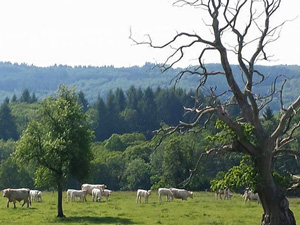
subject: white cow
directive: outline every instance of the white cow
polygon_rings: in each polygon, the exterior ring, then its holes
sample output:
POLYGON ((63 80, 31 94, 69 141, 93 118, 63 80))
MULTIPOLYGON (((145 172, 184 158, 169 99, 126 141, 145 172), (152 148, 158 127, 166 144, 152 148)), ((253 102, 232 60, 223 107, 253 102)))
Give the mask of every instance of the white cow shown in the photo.
POLYGON ((31 202, 35 201, 36 202, 41 201, 42 192, 38 190, 30 190, 30 196, 31 202))
POLYGON ((23 200, 24 201, 22 205, 22 208, 27 202, 27 209, 31 203, 30 198, 30 189, 24 188, 16 189, 12 189, 8 188, 3 190, 3 197, 4 197, 8 198, 7 205, 7 209, 9 206, 9 202, 13 202, 14 206, 14 208, 16 208, 16 204, 15 206, 16 201, 20 201, 19 202, 23 200))
POLYGON ((76 189, 68 189, 66 193, 67 197, 67 202, 72 199, 72 195, 71 197, 72 192, 76 189))
POLYGON ((170 188, 170 189, 173 194, 174 198, 182 199, 183 200, 187 200, 188 197, 193 198, 193 192, 185 190, 185 189, 170 188))
POLYGON ((38 191, 38 195, 37 198, 38 196, 38 201, 41 202, 42 200, 42 192, 40 191, 38 191))
POLYGON ((103 184, 82 184, 81 189, 81 190, 86 191, 87 194, 92 195, 92 191, 95 187, 96 188, 104 190, 107 186, 103 184))
POLYGON ((244 201, 245 203, 249 201, 257 201, 259 205, 260 203, 260 199, 258 193, 254 193, 251 189, 247 188, 246 189, 243 196, 244 197, 244 201))
POLYGON ((148 198, 151 194, 151 190, 147 190, 139 189, 137 191, 137 196, 136 201, 137 203, 141 203, 141 198, 144 197, 145 199, 145 203, 148 203, 148 198))
POLYGON ((160 203, 162 200, 162 196, 166 195, 164 196, 166 196, 166 200, 168 201, 173 200, 173 196, 174 198, 172 191, 170 189, 166 188, 159 188, 158 191, 158 195, 160 203))
POLYGON ((86 191, 80 190, 73 190, 71 193, 71 198, 73 202, 74 200, 75 202, 76 198, 80 198, 80 200, 84 201, 86 198, 85 199, 86 195, 86 191))
POLYGON ((36 201, 37 201, 37 198, 38 190, 30 190, 30 194, 29 192, 30 196, 30 198, 31 202, 36 201))
POLYGON ((112 193, 112 191, 108 189, 104 189, 101 194, 101 195, 106 197, 106 200, 107 202, 109 197, 112 193))
POLYGON ((99 202, 97 201, 101 201, 101 196, 103 191, 100 189, 94 188, 92 191, 92 199, 93 203, 95 201, 99 202))

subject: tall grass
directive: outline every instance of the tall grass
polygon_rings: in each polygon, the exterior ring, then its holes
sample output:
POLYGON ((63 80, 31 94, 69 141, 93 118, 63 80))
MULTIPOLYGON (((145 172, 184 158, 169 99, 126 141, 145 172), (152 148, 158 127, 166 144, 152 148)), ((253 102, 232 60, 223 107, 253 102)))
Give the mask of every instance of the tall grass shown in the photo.
MULTIPOLYGON (((231 200, 216 200, 213 193, 198 192, 194 194, 194 199, 190 199, 183 201, 177 199, 171 202, 159 202, 157 194, 153 191, 148 203, 137 204, 135 201, 136 196, 134 192, 114 192, 108 201, 104 199, 100 202, 92 202, 90 195, 87 202, 66 202, 66 196, 64 193, 63 208, 66 218, 56 218, 57 212, 57 193, 48 192, 43 194, 43 201, 39 203, 33 202, 30 208, 21 208, 21 204, 17 203, 17 209, 14 209, 12 203, 10 203, 10 208, 6 208, 6 198, 0 198, 0 224, 28 224, 32 225, 49 224, 54 225, 69 224, 106 224, 110 225, 115 224, 130 224, 153 225, 157 224, 172 225, 236 225, 234 224, 256 225, 260 223, 260 219, 262 215, 262 210, 261 206, 254 202, 244 203, 242 198, 239 194, 235 194, 231 200)), ((300 219, 300 199, 290 199, 290 204, 291 208, 295 214, 296 219, 300 219)))

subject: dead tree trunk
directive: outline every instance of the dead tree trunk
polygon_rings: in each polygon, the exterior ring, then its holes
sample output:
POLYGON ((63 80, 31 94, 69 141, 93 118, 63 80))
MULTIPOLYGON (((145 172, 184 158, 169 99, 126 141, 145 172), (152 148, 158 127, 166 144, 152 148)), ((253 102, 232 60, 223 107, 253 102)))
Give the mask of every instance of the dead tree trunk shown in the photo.
POLYGON ((294 150, 286 149, 287 144, 295 140, 295 130, 300 128, 300 123, 291 126, 292 117, 300 110, 300 97, 285 110, 280 100, 282 112, 279 124, 272 134, 266 134, 260 118, 260 111, 272 101, 276 91, 277 76, 274 76, 274 82, 270 88, 270 94, 255 93, 254 87, 262 83, 266 76, 259 71, 255 65, 260 60, 269 60, 265 47, 279 38, 280 34, 280 29, 286 21, 278 25, 271 26, 270 20, 281 5, 281 0, 241 0, 237 1, 223 0, 203 0, 199 1, 189 0, 177 0, 174 4, 181 6, 191 6, 199 9, 203 9, 209 19, 209 23, 205 20, 205 25, 210 27, 211 36, 207 36, 201 29, 200 34, 183 32, 178 33, 168 42, 160 46, 154 45, 150 37, 148 41, 138 42, 133 39, 136 44, 147 44, 154 48, 163 48, 170 47, 175 50, 166 60, 161 67, 163 71, 172 67, 186 56, 185 50, 199 44, 203 46, 198 57, 199 66, 195 68, 189 68, 177 74, 180 80, 185 74, 193 74, 200 77, 199 90, 213 76, 225 77, 229 89, 221 94, 213 88, 210 89, 210 106, 196 105, 192 108, 185 108, 187 112, 196 113, 195 120, 190 123, 180 122, 178 126, 161 130, 166 136, 177 131, 189 130, 199 125, 200 121, 206 120, 203 129, 210 121, 213 114, 224 123, 235 134, 235 138, 222 146, 209 150, 208 152, 225 150, 242 152, 247 155, 251 155, 254 160, 259 180, 256 188, 260 196, 264 212, 261 223, 263 225, 296 225, 295 220, 284 191, 279 189, 272 176, 274 155, 283 152, 296 154, 294 150), (222 70, 208 70, 204 63, 205 56, 212 51, 219 53, 222 70), (229 117, 225 108, 233 104, 237 105, 241 112, 241 118, 237 119, 229 117), (229 55, 233 54, 239 66, 243 82, 238 82, 237 75, 233 72, 232 61, 229 55), (245 124, 251 126, 253 139, 249 138, 244 131, 245 124), (232 93, 230 100, 224 102, 219 98, 226 93, 232 93), (225 39, 225 33, 231 35, 232 39, 225 39), (181 37, 185 43, 180 42, 181 37))
POLYGON ((258 174, 260 178, 259 182, 257 186, 257 189, 264 212, 263 217, 262 215, 261 225, 296 225, 295 217, 293 213, 289 207, 289 202, 284 192, 280 190, 276 184, 272 175, 272 167, 271 156, 266 155, 264 158, 263 154, 258 158, 256 167, 258 170, 258 174))

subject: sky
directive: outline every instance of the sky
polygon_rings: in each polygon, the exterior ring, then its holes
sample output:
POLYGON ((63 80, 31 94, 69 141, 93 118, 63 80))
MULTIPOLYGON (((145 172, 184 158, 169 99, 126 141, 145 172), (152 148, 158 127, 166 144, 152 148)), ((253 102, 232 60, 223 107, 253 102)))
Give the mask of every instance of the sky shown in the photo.
MULTIPOLYGON (((193 31, 202 32, 207 30, 200 17, 202 11, 186 7, 172 7, 173 0, 46 0, 0 0, 0 61, 9 61, 13 63, 25 63, 31 65, 41 66, 62 65, 77 66, 81 65, 127 67, 136 65, 141 66, 148 62, 162 62, 168 54, 168 50, 154 49, 144 45, 135 45, 133 41, 129 39, 130 31, 136 40, 145 40, 147 34, 151 35, 152 40, 158 44, 162 44, 172 38, 176 32, 187 31, 193 31)), ((300 0, 295 0, 283 1, 275 20, 279 22, 283 19, 294 19, 283 27, 280 39, 275 42, 269 50, 274 57, 274 61, 266 63, 266 65, 277 64, 300 65, 300 20, 299 16, 300 12, 300 0)), ((193 64, 195 58, 191 58, 184 63, 193 64)), ((206 62, 217 62, 216 57, 212 57, 206 62)))

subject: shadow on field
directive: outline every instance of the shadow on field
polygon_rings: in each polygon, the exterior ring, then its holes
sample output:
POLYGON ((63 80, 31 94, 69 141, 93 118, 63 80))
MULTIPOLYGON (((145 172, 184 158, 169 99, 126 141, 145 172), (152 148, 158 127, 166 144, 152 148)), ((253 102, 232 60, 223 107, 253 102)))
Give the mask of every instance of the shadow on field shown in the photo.
POLYGON ((99 224, 103 223, 108 224, 135 224, 132 220, 124 218, 116 217, 90 217, 86 216, 88 217, 69 217, 57 219, 56 223, 57 222, 70 223, 91 223, 99 224))

